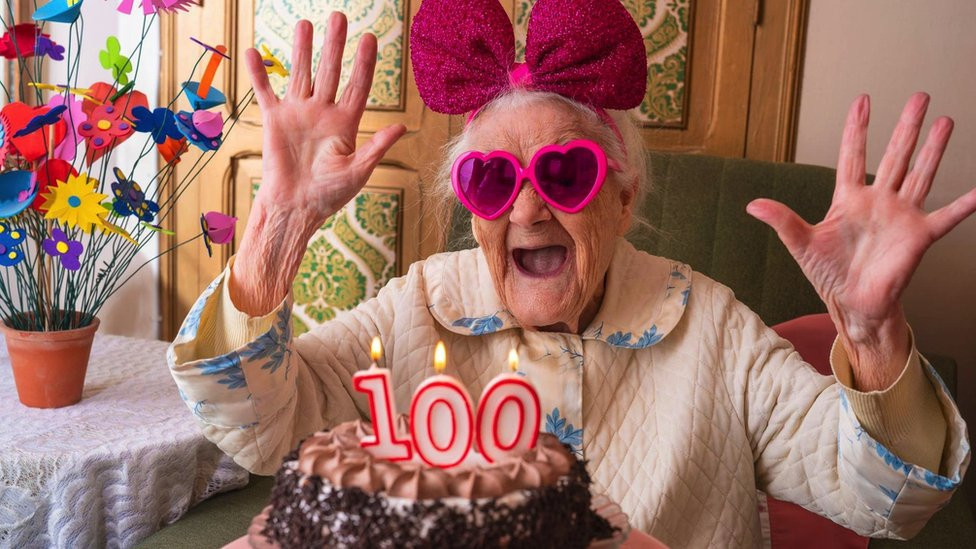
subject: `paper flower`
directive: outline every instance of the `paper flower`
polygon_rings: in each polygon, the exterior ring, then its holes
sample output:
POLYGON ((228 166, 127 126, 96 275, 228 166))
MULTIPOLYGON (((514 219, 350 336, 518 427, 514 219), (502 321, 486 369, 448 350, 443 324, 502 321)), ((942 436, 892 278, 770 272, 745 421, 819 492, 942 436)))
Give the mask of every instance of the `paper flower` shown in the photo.
POLYGON ((20 170, 12 170, 0 174, 0 218, 7 218, 12 217, 20 213, 28 207, 34 199, 37 189, 35 178, 31 172, 20 170))
POLYGON ((133 109, 134 123, 135 131, 143 133, 151 133, 154 140, 157 144, 161 144, 165 142, 167 138, 178 139, 182 139, 183 135, 177 127, 175 120, 175 116, 172 111, 164 107, 159 107, 151 111, 147 108, 139 106, 133 109))
POLYGON ((113 79, 120 84, 125 85, 129 83, 128 73, 133 71, 133 67, 128 57, 121 55, 121 47, 118 39, 114 36, 109 36, 106 41, 106 49, 99 52, 99 60, 102 67, 112 71, 113 79))
POLYGON ((83 0, 52 0, 52 1, 37 9, 31 17, 36 21, 47 21, 65 23, 71 24, 75 22, 79 15, 83 0))
POLYGON ((44 126, 55 124, 61 120, 61 116, 68 108, 62 105, 51 108, 46 113, 35 116, 21 129, 14 134, 14 137, 22 137, 39 130, 44 126))
POLYGON ((6 223, 0 222, 0 266, 11 267, 23 260, 24 256, 19 247, 26 237, 24 229, 12 228, 6 223))
POLYGON ((5 104, 0 112, 6 121, 7 132, 15 132, 9 135, 9 142, 12 146, 12 153, 20 155, 30 163, 45 157, 48 151, 48 145, 60 143, 66 134, 67 128, 63 121, 56 121, 52 131, 41 133, 37 132, 33 133, 22 134, 21 131, 34 122, 37 118, 47 114, 50 108, 46 106, 33 107, 17 101, 5 104))
POLYGON ((93 226, 100 226, 104 223, 102 219, 107 213, 101 202, 109 196, 96 192, 97 180, 89 178, 85 173, 75 176, 69 176, 66 181, 58 181, 56 185, 49 187, 44 196, 45 200, 41 207, 46 210, 45 219, 55 219, 70 228, 79 228, 87 234, 91 232, 93 226))
POLYGON ((67 110, 62 116, 67 131, 65 137, 61 143, 54 148, 53 157, 59 159, 70 162, 75 159, 77 152, 77 146, 84 139, 78 132, 78 126, 88 119, 82 107, 82 101, 72 93, 67 94, 67 98, 59 93, 53 95, 48 104, 52 108, 62 105, 67 106, 67 110))
POLYGON ((84 249, 82 244, 78 241, 69 239, 66 233, 56 227, 51 230, 51 238, 44 239, 42 245, 43 250, 50 256, 60 258, 62 267, 68 270, 77 271, 80 267, 80 256, 84 249))
POLYGON ((158 151, 166 162, 166 164, 178 164, 180 161, 180 157, 188 148, 186 143, 186 139, 182 137, 178 139, 167 138, 165 142, 157 145, 158 151))
MULTIPOLYGON (((132 126, 123 120, 123 112, 109 103, 95 109, 88 121, 84 122, 78 126, 78 133, 86 138, 86 143, 90 150, 99 150, 114 147, 117 138, 126 137, 133 132, 132 126)), ((93 162, 94 158, 88 162, 93 162)))
POLYGON ((204 151, 216 150, 221 144, 223 121, 221 113, 199 110, 192 113, 185 111, 180 111, 176 118, 177 126, 182 134, 194 145, 204 151))
POLYGON ((40 34, 40 29, 32 23, 22 23, 14 26, 12 34, 9 30, 0 37, 0 56, 9 59, 25 58, 34 56, 36 38, 39 36, 50 36, 40 34))
MULTIPOLYGON (((196 4, 195 0, 139 0, 145 15, 149 15, 154 13, 158 10, 169 11, 187 11, 190 5, 196 4)), ((118 6, 118 11, 125 14, 131 14, 134 2, 134 0, 122 0, 118 6)))
POLYGON ((263 52, 262 59, 267 74, 277 74, 283 77, 287 77, 291 74, 284 66, 282 62, 271 52, 267 46, 262 44, 261 47, 263 52))
POLYGON ((35 55, 40 56, 47 56, 56 61, 60 61, 64 60, 64 56, 65 48, 47 37, 42 35, 37 37, 34 50, 35 55))
POLYGON ((225 244, 233 240, 237 218, 214 211, 201 215, 200 222, 204 240, 208 255, 212 257, 212 248, 211 243, 216 244, 225 244))
POLYGON ((151 222, 159 210, 159 206, 156 202, 146 199, 145 194, 138 183, 126 178, 122 170, 116 167, 114 173, 117 180, 111 186, 115 199, 113 206, 114 212, 123 217, 133 215, 145 222, 151 222))
POLYGON ((37 194, 30 207, 41 213, 47 212, 42 207, 44 200, 44 195, 47 191, 49 186, 55 184, 59 181, 66 181, 69 176, 77 176, 78 172, 68 162, 55 158, 46 161, 37 168, 34 172, 36 180, 37 190, 37 194))

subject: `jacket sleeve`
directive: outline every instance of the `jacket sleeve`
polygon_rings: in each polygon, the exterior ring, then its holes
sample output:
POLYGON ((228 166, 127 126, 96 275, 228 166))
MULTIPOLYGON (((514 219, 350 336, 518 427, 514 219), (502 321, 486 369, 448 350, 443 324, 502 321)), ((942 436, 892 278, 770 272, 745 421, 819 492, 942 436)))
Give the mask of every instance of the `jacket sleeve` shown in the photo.
POLYGON ((393 315, 391 298, 403 280, 394 280, 374 298, 324 324, 313 331, 292 339, 291 295, 264 317, 249 317, 234 306, 227 289, 233 257, 224 272, 208 286, 191 309, 167 354, 169 368, 183 399, 201 425, 204 435, 250 472, 270 475, 280 467, 282 458, 304 438, 317 430, 367 414, 364 398, 353 390, 351 376, 355 371, 369 366, 369 344, 373 336, 388 337, 393 315))
MULTIPOLYGON (((769 328, 725 286, 712 283, 712 304, 719 352, 729 385, 729 396, 751 442, 758 488, 776 498, 798 504, 866 536, 906 539, 916 534, 936 511, 946 504, 960 483, 971 456, 964 420, 937 374, 913 346, 907 367, 922 370, 916 378, 930 399, 933 393, 944 420, 935 424, 945 426, 944 447, 933 452, 941 458, 932 471, 907 459, 906 452, 920 456, 927 453, 912 452, 919 430, 911 421, 924 421, 922 414, 902 413, 903 433, 913 433, 907 440, 890 437, 891 424, 872 416, 875 433, 865 428, 850 400, 853 393, 862 411, 892 400, 890 391, 902 391, 912 378, 904 373, 892 387, 879 393, 858 393, 842 385, 836 378, 820 375, 797 354, 792 345, 769 328), (871 435, 880 434, 890 447, 871 435)), ((836 342, 830 359, 835 372, 843 371, 847 360, 841 345, 836 342)), ((919 405, 910 398, 898 400, 897 405, 918 411, 919 405)))

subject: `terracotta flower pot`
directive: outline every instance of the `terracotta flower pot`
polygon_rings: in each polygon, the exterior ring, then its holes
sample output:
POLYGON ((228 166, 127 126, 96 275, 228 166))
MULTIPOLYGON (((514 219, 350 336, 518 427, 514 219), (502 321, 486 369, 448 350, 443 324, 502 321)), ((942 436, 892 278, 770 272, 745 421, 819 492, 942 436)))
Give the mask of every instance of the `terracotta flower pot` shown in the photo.
POLYGON ((62 331, 22 331, 11 328, 3 322, 0 327, 5 337, 19 399, 26 406, 38 408, 54 408, 72 405, 81 400, 93 340, 100 320, 96 317, 89 325, 81 328, 62 331))

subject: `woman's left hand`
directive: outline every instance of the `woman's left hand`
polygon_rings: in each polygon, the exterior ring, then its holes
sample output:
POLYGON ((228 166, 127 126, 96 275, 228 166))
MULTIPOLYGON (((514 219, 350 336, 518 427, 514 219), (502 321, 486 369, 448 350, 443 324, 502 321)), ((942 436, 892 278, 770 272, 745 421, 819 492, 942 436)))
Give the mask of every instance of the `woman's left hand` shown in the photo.
POLYGON ((896 380, 908 357, 909 336, 900 298, 925 253, 930 246, 976 210, 976 187, 950 204, 931 213, 924 211, 923 207, 953 128, 952 119, 943 116, 935 120, 911 170, 909 164, 916 145, 929 100, 928 94, 917 93, 909 99, 891 138, 872 185, 865 184, 866 142, 870 105, 868 96, 862 95, 853 102, 848 114, 839 156, 836 185, 829 211, 821 222, 812 226, 783 204, 767 199, 756 199, 747 206, 747 212, 773 227, 825 303, 850 358, 857 388, 861 390, 884 390, 896 380))

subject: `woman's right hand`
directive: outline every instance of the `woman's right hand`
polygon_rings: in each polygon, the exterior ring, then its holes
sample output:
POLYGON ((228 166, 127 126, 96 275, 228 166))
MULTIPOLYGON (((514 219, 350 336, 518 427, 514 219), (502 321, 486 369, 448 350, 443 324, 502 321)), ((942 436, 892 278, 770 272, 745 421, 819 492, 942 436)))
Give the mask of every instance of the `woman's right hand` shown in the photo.
POLYGON ((401 123, 380 130, 360 148, 356 150, 356 136, 373 80, 377 51, 376 37, 366 32, 360 40, 349 82, 340 98, 336 100, 348 23, 342 12, 333 12, 328 19, 325 45, 313 83, 311 77, 312 43, 313 30, 310 21, 302 20, 296 25, 289 87, 282 99, 275 96, 259 53, 253 47, 246 52, 246 62, 263 118, 262 182, 256 199, 265 208, 280 208, 307 213, 317 228, 326 218, 339 210, 359 192, 384 154, 406 130, 401 123))
POLYGON ((252 316, 261 316, 273 310, 287 294, 300 265, 309 239, 328 217, 338 211, 360 191, 385 153, 405 131, 403 124, 395 124, 377 132, 357 151, 356 137, 372 82, 377 50, 375 35, 365 33, 359 43, 350 80, 340 98, 336 101, 347 23, 343 13, 334 12, 329 16, 325 45, 313 84, 311 76, 312 24, 304 19, 296 25, 290 82, 286 93, 281 99, 275 95, 259 53, 252 48, 246 52, 246 62, 263 118, 262 182, 254 201, 228 284, 231 298, 238 309, 252 316))

